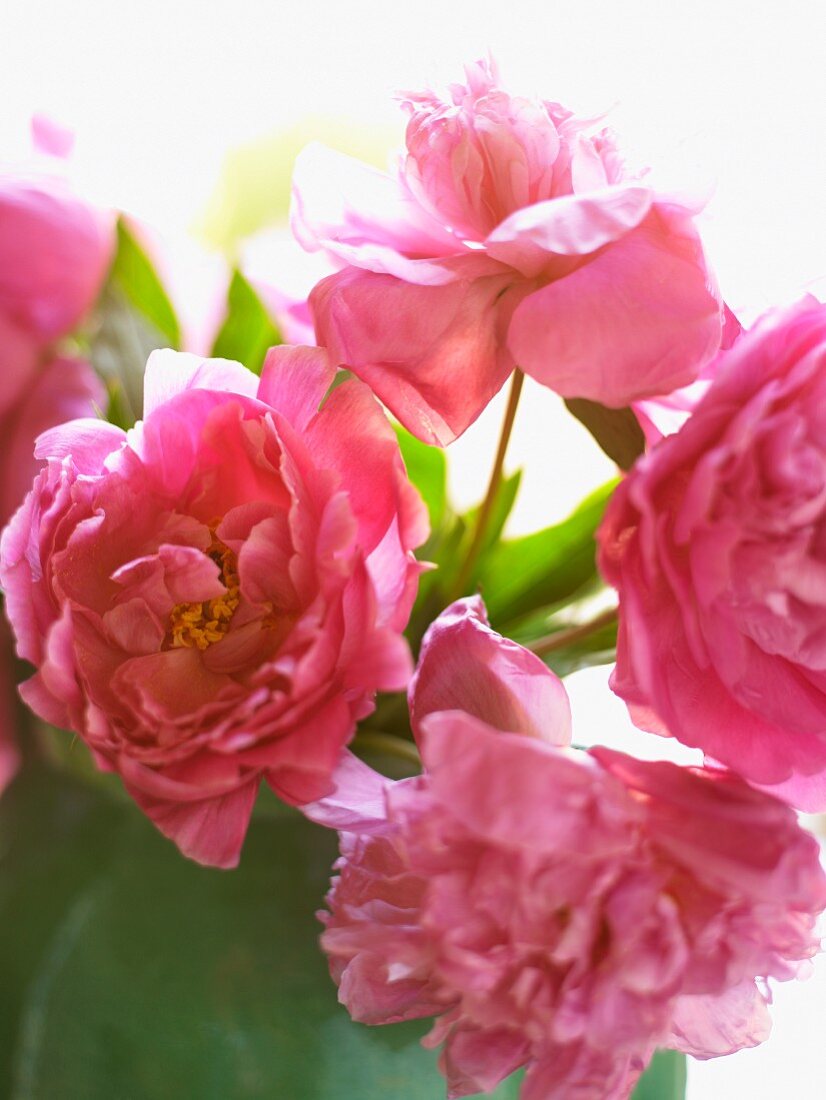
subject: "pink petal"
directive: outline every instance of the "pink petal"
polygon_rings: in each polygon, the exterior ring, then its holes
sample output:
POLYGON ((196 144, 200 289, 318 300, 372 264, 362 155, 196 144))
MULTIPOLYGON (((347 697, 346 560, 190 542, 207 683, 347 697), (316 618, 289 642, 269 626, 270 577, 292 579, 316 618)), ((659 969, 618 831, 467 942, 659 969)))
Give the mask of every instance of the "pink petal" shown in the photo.
MULTIPOLYGON (((592 804, 591 814, 611 813, 613 786, 596 782, 592 763, 585 754, 556 748, 529 736, 498 731, 473 716, 457 711, 429 713, 419 724, 419 743, 433 795, 480 837, 542 853, 576 850, 586 807, 592 804), (553 830, 546 826, 552 819, 553 830)), ((626 814, 626 797, 616 787, 626 814)))
POLYGON ((771 1022, 765 998, 753 981, 747 981, 716 996, 711 995, 681 996, 676 1002, 672 1022, 672 1033, 669 1046, 701 1059, 727 1055, 747 1047, 754 1047, 768 1039, 771 1029, 771 1022))
POLYGON ((381 775, 349 751, 344 751, 332 777, 333 791, 320 800, 301 806, 301 810, 308 818, 316 823, 332 829, 367 834, 383 829, 387 824, 385 800, 385 792, 392 781, 381 775))
POLYGON ((516 211, 498 226, 486 240, 487 251, 491 256, 514 267, 524 275, 531 278, 539 274, 548 263, 549 255, 566 256, 586 255, 623 236, 641 222, 651 208, 653 196, 649 188, 636 184, 627 184, 576 195, 568 195, 534 204, 516 211))
POLYGON ((500 276, 454 282, 444 286, 415 286, 392 277, 351 268, 321 281, 310 295, 319 341, 327 347, 333 361, 355 372, 406 427, 425 442, 445 445, 461 434, 477 417, 507 379, 515 364, 503 346, 504 327, 515 296, 507 294, 510 277, 500 276))
POLYGON ((571 714, 569 701, 563 683, 534 654, 491 630, 481 596, 460 599, 447 608, 428 629, 423 641, 417 669, 409 690, 410 712, 414 734, 418 737, 422 720, 434 711, 458 710, 473 715, 500 730, 527 734, 556 745, 567 746, 571 739, 571 714))
MULTIPOLYGON (((318 464, 339 471, 359 523, 361 547, 368 555, 379 545, 393 523, 401 518, 404 528, 405 551, 421 544, 429 533, 427 513, 417 492, 410 487, 395 434, 388 420, 368 388, 356 380, 350 380, 336 387, 308 431, 308 444, 318 464)), ((404 570, 393 569, 395 577, 403 576, 404 570)))
POLYGON ((570 273, 528 296, 516 307, 507 337, 515 361, 535 379, 565 397, 585 397, 615 408, 644 397, 667 393, 692 381, 719 346, 722 326, 721 304, 709 281, 698 236, 689 219, 655 206, 641 224, 570 273))
POLYGON ((0 414, 5 414, 25 394, 27 386, 34 378, 42 351, 38 340, 0 312, 0 346, 3 350, 3 368, 0 372, 0 414))
POLYGON ((168 779, 133 762, 121 761, 120 767, 126 789, 159 830, 176 844, 183 855, 205 865, 228 869, 237 866, 259 785, 258 776, 212 797, 206 790, 179 780, 168 779))
POLYGON ((259 400, 277 410, 297 431, 302 432, 316 414, 335 377, 336 370, 324 349, 312 347, 295 347, 283 345, 269 349, 263 368, 257 395, 259 400))
POLYGON ((71 457, 79 473, 94 475, 99 474, 108 455, 122 446, 126 439, 126 433, 117 426, 98 419, 85 418, 71 420, 38 434, 35 455, 39 459, 71 457))
POLYGON ((32 116, 30 125, 33 145, 37 151, 52 156, 64 159, 69 157, 74 146, 75 136, 72 130, 62 125, 47 115, 40 113, 36 113, 32 116))

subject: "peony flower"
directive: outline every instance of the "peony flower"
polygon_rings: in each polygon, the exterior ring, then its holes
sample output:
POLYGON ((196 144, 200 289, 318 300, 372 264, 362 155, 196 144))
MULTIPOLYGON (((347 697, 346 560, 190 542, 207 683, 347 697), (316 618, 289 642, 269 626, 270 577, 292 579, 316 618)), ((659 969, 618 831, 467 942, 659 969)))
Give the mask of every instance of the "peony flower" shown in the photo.
POLYGON ((411 552, 428 534, 424 506, 407 479, 394 433, 366 387, 353 379, 328 393, 335 372, 321 350, 283 347, 271 350, 261 380, 238 364, 165 351, 151 355, 145 377, 145 420, 128 433, 101 421, 79 420, 48 432, 39 439, 38 455, 49 461, 0 542, 0 573, 19 654, 38 668, 20 693, 41 718, 80 734, 102 769, 117 771, 139 806, 185 854, 205 863, 228 867, 236 863, 261 778, 281 797, 296 805, 327 793, 333 769, 358 720, 370 712, 375 690, 403 688, 410 674, 409 652, 401 634, 416 592, 419 567, 411 552))
MULTIPOLYGON (((443 1046, 440 1062, 452 1098, 492 1089, 518 1067, 527 1067, 522 1100, 626 1100, 656 1047, 666 1046, 707 1058, 763 1042, 769 1033, 767 978, 790 979, 816 951, 815 918, 826 905, 826 877, 819 864, 817 843, 800 828, 790 807, 723 771, 639 761, 602 747, 579 752, 538 737, 498 730, 462 710, 430 710, 442 701, 456 707, 455 684, 441 678, 441 646, 449 635, 459 650, 475 631, 472 606, 451 608, 454 625, 442 622, 438 649, 425 649, 412 691, 425 774, 396 783, 358 773, 354 793, 366 811, 352 814, 341 835, 341 856, 327 901, 322 941, 341 1000, 355 1019, 372 1025, 435 1016, 425 1046, 443 1046)), ((505 697, 496 710, 502 716, 521 693, 523 678, 508 644, 487 688, 497 679, 505 697)), ((567 704, 558 688, 556 712, 545 712, 549 728, 561 729, 567 721, 567 704)), ((537 684, 531 683, 524 703, 534 725, 537 684)), ((343 821, 341 791, 330 815, 343 821)), ((481 653, 465 658, 469 671, 481 653)))
POLYGON ((483 61, 467 67, 467 85, 452 85, 449 103, 430 92, 406 96, 407 155, 396 176, 387 175, 315 146, 298 157, 294 183, 293 229, 305 249, 324 249, 344 269, 320 281, 310 297, 319 344, 369 384, 402 423, 426 442, 448 444, 472 423, 517 365, 564 397, 585 397, 616 408, 690 383, 721 343, 722 307, 688 206, 625 172, 612 137, 557 104, 513 96, 500 88, 494 65, 483 61))
POLYGON ((617 666, 611 686, 627 701, 638 724, 700 748, 756 784, 769 785, 801 809, 826 809, 826 429, 826 307, 809 298, 790 308, 767 314, 721 358, 713 384, 684 427, 644 457, 614 494, 600 533, 602 572, 620 593, 621 611, 617 666))

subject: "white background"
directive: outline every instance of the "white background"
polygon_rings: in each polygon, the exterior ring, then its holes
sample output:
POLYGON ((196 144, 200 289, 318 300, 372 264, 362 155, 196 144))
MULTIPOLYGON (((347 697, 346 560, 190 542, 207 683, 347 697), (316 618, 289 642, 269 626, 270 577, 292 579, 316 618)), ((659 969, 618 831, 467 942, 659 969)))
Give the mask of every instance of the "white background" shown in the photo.
MULTIPOLYGON (((612 121, 638 159, 667 166, 674 178, 715 189, 703 220, 707 243, 728 301, 747 316, 808 289, 826 296, 826 11, 824 0, 695 0, 685 3, 614 0, 553 2, 417 0, 413 3, 223 0, 14 4, 0 7, 0 160, 19 147, 31 110, 45 110, 78 131, 77 169, 99 200, 127 209, 161 230, 167 240, 177 245, 209 203, 226 149, 291 126, 307 116, 345 116, 366 129, 403 131, 390 93, 459 78, 462 63, 492 49, 510 87, 562 101, 586 113, 613 107, 612 121)), ((777 989, 775 1036, 764 1048, 690 1068, 690 1100, 820 1099, 826 1095, 826 967, 820 965, 814 980, 777 989)), ((565 514, 581 495, 611 474, 611 468, 548 392, 529 385, 521 408, 509 464, 527 468, 512 529, 531 530, 565 514)), ((667 752, 668 744, 629 731, 623 708, 607 691, 603 672, 591 671, 571 678, 578 741, 608 740, 648 755, 667 752)), ((453 491, 462 504, 480 494, 501 413, 501 401, 451 450, 453 491)))

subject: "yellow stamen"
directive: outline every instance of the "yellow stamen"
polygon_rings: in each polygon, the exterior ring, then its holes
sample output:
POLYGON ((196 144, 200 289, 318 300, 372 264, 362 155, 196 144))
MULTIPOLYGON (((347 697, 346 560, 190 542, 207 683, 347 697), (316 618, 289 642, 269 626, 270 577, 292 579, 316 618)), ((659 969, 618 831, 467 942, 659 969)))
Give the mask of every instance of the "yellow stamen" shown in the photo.
POLYGON ((224 595, 199 603, 179 603, 171 609, 167 639, 167 644, 169 648, 193 647, 203 650, 222 639, 227 633, 234 613, 240 603, 240 590, 236 557, 233 551, 219 540, 213 533, 213 540, 206 553, 220 568, 220 580, 227 590, 224 595))

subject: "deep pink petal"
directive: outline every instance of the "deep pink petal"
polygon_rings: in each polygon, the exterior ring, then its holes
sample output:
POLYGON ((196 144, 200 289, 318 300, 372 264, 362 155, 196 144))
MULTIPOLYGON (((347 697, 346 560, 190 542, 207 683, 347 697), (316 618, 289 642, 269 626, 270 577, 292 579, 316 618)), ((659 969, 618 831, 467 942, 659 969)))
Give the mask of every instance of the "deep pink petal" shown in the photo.
POLYGON ((295 347, 282 345, 269 350, 263 367, 257 395, 261 401, 271 406, 284 416, 296 430, 303 431, 318 411, 323 399, 335 376, 335 368, 324 349, 312 347, 295 347))

